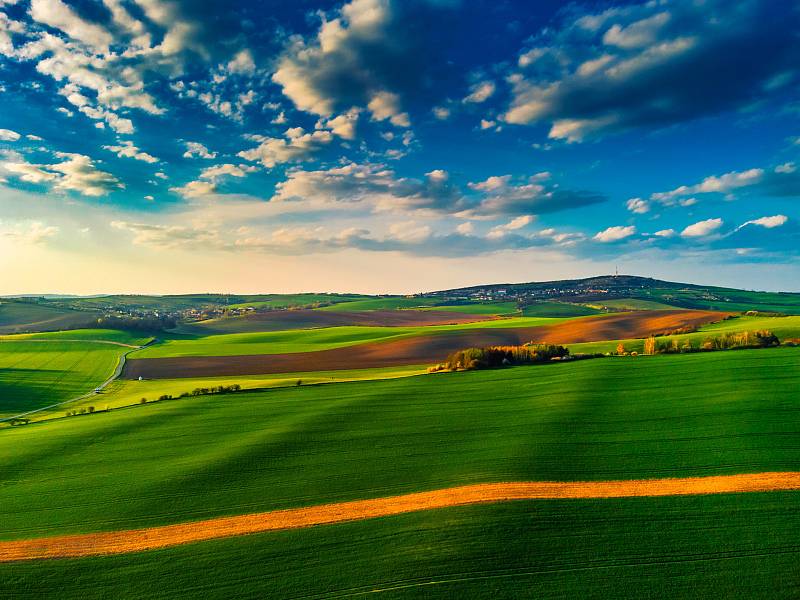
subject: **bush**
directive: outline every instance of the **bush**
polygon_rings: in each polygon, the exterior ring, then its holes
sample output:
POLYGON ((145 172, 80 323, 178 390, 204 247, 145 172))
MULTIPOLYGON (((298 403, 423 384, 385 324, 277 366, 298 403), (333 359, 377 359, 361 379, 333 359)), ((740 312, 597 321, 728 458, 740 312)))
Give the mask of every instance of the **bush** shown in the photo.
POLYGON ((513 346, 497 346, 477 348, 469 348, 452 353, 443 364, 433 369, 437 370, 469 370, 493 368, 504 366, 519 365, 540 363, 569 357, 569 350, 562 346, 539 344, 537 345, 513 346))

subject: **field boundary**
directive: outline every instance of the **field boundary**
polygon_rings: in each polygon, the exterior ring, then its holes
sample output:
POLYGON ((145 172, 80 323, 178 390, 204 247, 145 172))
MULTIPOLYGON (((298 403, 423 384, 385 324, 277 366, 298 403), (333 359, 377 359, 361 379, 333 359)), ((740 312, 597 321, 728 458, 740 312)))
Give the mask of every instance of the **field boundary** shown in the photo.
POLYGON ((0 541, 0 563, 42 559, 74 558, 139 552, 216 539, 288 529, 293 529, 391 516, 406 513, 460 506, 520 500, 606 499, 787 491, 800 491, 800 472, 767 472, 761 473, 680 478, 600 481, 548 482, 512 482, 476 484, 374 499, 361 500, 217 518, 148 528, 7 541, 0 541))

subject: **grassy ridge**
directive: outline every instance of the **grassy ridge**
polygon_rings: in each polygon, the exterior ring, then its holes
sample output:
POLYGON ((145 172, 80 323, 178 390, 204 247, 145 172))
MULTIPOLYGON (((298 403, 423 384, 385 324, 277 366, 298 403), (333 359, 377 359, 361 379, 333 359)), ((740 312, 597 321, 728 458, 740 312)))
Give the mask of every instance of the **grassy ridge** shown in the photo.
POLYGON ((77 329, 63 331, 21 334, 0 336, 0 342, 7 341, 34 340, 67 341, 105 341, 134 346, 143 345, 150 341, 153 337, 142 333, 108 329, 77 329))
POLYGON ((0 565, 0 590, 16 598, 198 598, 339 598, 381 593, 381 598, 638 598, 649 597, 692 598, 769 598, 797 596, 796 566, 800 549, 795 536, 800 527, 800 493, 773 493, 700 497, 627 499, 623 500, 518 502, 432 511, 361 522, 233 538, 136 555, 0 565))
POLYGON ((162 343, 148 347, 132 355, 131 359, 191 356, 228 356, 233 355, 290 353, 323 350, 371 342, 470 329, 513 327, 531 327, 557 323, 562 319, 529 317, 518 317, 506 319, 483 321, 452 325, 397 327, 374 327, 350 326, 251 333, 223 334, 167 340, 162 343))
POLYGON ((800 384, 800 349, 783 349, 660 357, 637 360, 604 360, 493 371, 446 374, 205 397, 53 421, 0 432, 0 518, 2 539, 138 527, 225 515, 403 493, 476 482, 519 480, 589 480, 702 475, 800 469, 800 405, 795 394, 800 384))

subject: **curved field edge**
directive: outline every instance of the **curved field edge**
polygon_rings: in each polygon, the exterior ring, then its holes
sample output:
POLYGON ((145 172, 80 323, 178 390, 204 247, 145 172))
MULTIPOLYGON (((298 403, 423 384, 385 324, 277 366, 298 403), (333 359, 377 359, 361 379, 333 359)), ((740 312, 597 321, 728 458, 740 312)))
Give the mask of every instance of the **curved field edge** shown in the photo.
POLYGON ((604 500, 542 500, 466 506, 300 530, 286 530, 218 540, 131 555, 0 564, 0 594, 26 600, 45 597, 92 599, 119 598, 204 598, 212 600, 236 597, 281 598, 345 598, 379 594, 386 598, 453 597, 531 598, 554 597, 607 598, 671 597, 784 598, 797 596, 796 566, 800 553, 795 534, 800 528, 800 493, 776 493, 604 500))
POLYGON ((795 391, 800 387, 800 349, 788 349, 658 357, 650 361, 602 360, 493 371, 457 373, 201 397, 42 423, 0 432, 0 521, 4 523, 0 538, 7 539, 148 527, 186 521, 399 494, 494 481, 560 481, 684 477, 755 472, 800 470, 800 409, 795 391))
POLYGON ((216 539, 278 530, 302 528, 467 505, 521 500, 596 499, 748 493, 800 490, 800 472, 774 472, 703 477, 638 480, 554 482, 517 482, 489 483, 436 490, 405 495, 242 515, 142 529, 58 537, 48 537, 0 542, 0 562, 84 557, 138 552, 216 539))

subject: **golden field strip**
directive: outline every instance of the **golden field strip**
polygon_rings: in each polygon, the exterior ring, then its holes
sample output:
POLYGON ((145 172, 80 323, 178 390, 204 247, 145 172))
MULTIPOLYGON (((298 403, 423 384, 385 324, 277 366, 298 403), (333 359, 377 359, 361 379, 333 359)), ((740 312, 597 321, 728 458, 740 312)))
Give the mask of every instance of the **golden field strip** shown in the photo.
POLYGON ((87 557, 138 552, 209 540, 278 530, 293 529, 397 515, 405 513, 476 504, 523 500, 603 499, 616 498, 679 496, 800 490, 800 472, 767 472, 761 473, 679 478, 600 481, 550 482, 512 482, 469 485, 403 495, 233 516, 148 528, 7 541, 0 542, 0 562, 87 557))

